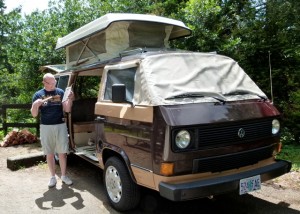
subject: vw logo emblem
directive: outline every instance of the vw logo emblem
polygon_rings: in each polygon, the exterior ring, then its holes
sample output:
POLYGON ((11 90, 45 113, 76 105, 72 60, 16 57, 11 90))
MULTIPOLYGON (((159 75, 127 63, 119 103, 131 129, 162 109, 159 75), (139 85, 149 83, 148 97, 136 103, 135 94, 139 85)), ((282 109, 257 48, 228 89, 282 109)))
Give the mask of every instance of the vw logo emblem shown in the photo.
POLYGON ((242 138, 245 136, 245 130, 242 128, 241 127, 238 131, 238 135, 241 139, 242 138))

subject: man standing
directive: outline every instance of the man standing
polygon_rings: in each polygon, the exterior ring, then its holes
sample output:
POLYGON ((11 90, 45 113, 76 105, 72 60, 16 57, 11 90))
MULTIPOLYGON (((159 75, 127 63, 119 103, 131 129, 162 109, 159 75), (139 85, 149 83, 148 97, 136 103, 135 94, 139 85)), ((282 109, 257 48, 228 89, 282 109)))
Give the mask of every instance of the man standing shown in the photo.
POLYGON ((74 96, 72 92, 70 94, 67 100, 62 103, 62 100, 64 95, 64 91, 60 88, 56 88, 56 82, 55 77, 50 73, 48 73, 43 76, 43 82, 44 88, 36 92, 33 97, 32 102, 31 113, 33 117, 37 117, 40 113, 40 137, 43 151, 46 156, 48 167, 50 171, 51 176, 50 180, 48 184, 49 188, 54 187, 57 182, 55 175, 55 162, 54 155, 58 153, 61 172, 61 179, 64 184, 70 185, 73 183, 71 179, 66 176, 67 158, 67 154, 69 151, 68 136, 68 132, 66 124, 64 120, 64 112, 70 112, 72 105, 72 101, 74 96))

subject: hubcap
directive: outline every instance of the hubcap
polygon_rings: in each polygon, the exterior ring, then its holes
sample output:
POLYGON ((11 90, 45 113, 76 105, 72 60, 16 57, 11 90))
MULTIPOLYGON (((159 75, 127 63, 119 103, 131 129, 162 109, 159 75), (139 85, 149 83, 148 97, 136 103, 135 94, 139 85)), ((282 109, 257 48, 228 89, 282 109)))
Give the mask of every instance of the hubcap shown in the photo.
POLYGON ((122 196, 122 186, 120 177, 118 172, 116 168, 112 166, 109 166, 106 171, 105 178, 107 191, 111 200, 116 203, 118 203, 120 200, 122 196))

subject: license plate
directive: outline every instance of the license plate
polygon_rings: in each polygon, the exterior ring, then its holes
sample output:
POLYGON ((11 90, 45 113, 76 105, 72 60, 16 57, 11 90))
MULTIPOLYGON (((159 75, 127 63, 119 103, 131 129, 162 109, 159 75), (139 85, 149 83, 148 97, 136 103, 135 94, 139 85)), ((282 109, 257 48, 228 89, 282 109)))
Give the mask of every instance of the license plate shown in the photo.
POLYGON ((245 178, 240 180, 239 193, 241 195, 246 194, 246 193, 261 189, 261 180, 260 175, 259 175, 247 178, 245 178))

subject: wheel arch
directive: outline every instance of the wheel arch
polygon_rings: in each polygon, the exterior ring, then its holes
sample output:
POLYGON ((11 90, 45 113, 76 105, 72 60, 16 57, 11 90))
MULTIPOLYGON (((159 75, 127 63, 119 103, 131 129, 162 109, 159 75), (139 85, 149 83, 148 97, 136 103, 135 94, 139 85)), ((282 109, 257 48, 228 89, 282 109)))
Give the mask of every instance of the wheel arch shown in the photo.
POLYGON ((124 164, 127 168, 130 175, 130 176, 135 183, 137 183, 134 175, 131 169, 130 162, 128 157, 124 151, 120 149, 118 152, 109 148, 104 148, 102 152, 102 159, 104 167, 105 165, 105 164, 110 157, 116 157, 120 159, 124 164))

